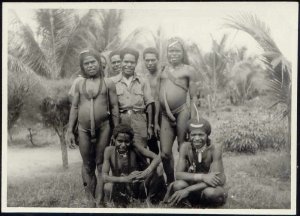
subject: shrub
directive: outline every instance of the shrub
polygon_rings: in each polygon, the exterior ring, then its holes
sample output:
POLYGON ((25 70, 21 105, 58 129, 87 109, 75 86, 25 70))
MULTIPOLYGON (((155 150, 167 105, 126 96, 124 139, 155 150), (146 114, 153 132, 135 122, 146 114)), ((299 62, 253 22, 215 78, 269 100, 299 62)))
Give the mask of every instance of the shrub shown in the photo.
POLYGON ((279 150, 287 145, 287 126, 285 125, 286 121, 275 119, 267 118, 265 119, 254 116, 250 114, 246 115, 244 112, 244 116, 240 116, 232 119, 229 123, 224 123, 219 126, 220 133, 222 137, 220 137, 222 143, 225 151, 237 152, 250 153, 255 153, 259 150, 264 150, 270 148, 277 150, 279 150))
POLYGON ((64 168, 68 168, 68 163, 67 148, 65 136, 67 124, 68 124, 70 108, 71 106, 68 95, 68 91, 70 87, 70 83, 63 80, 55 82, 48 86, 49 88, 49 95, 42 100, 40 107, 40 111, 45 125, 54 129, 59 138, 62 152, 62 159, 64 168))
POLYGON ((10 73, 9 72, 8 81, 8 108, 7 106, 8 112, 8 127, 10 138, 12 141, 12 137, 11 130, 19 118, 22 112, 25 103, 27 98, 30 93, 31 82, 30 81, 27 77, 23 75, 15 76, 10 73))

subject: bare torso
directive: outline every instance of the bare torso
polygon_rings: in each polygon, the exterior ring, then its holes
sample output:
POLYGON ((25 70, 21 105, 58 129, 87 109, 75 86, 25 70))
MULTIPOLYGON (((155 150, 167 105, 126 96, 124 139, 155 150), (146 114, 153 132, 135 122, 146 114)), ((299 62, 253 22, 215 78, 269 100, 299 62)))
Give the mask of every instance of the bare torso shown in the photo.
POLYGON ((213 156, 214 146, 209 146, 202 154, 202 159, 201 163, 198 162, 197 157, 197 156, 193 154, 191 144, 189 144, 186 148, 185 152, 186 166, 185 168, 188 172, 192 165, 191 163, 194 162, 197 168, 195 171, 195 172, 200 173, 208 173, 210 169, 210 167, 213 161, 213 156), (192 161, 191 160, 192 158, 192 161))
POLYGON ((172 68, 171 66, 167 66, 160 76, 160 78, 161 84, 160 82, 159 99, 160 105, 164 111, 165 109, 164 96, 164 92, 166 92, 166 96, 168 104, 171 110, 173 110, 181 106, 186 103, 187 95, 188 92, 174 84, 168 77, 166 70, 167 70, 177 79, 188 89, 189 88, 190 70, 191 70, 190 66, 186 65, 182 65, 177 68, 172 68))
POLYGON ((110 156, 109 157, 110 167, 112 171, 113 176, 118 176, 122 174, 123 173, 127 175, 133 171, 138 170, 137 157, 135 151, 131 150, 129 150, 130 154, 130 156, 128 155, 127 157, 123 158, 118 155, 115 150, 115 148, 116 147, 112 146, 108 148, 111 148, 109 152, 110 156), (130 165, 129 162, 129 157, 130 159, 130 165))
MULTIPOLYGON (((99 94, 94 100, 94 112, 95 124, 96 128, 100 127, 102 122, 106 120, 108 117, 108 110, 107 103, 108 105, 107 90, 108 90, 107 86, 103 81, 102 88, 99 94)), ((91 103, 90 99, 86 98, 83 92, 83 85, 85 78, 78 83, 78 84, 80 96, 78 107, 78 121, 81 127, 85 129, 90 129, 91 127, 90 115, 91 103)), ((99 78, 95 79, 87 79, 86 84, 86 91, 87 93, 92 92, 92 95, 96 95, 98 91, 99 85, 99 78)))
POLYGON ((157 90, 156 91, 158 77, 156 76, 158 75, 154 75, 148 74, 147 78, 150 84, 151 92, 153 98, 155 98, 155 94, 157 90))

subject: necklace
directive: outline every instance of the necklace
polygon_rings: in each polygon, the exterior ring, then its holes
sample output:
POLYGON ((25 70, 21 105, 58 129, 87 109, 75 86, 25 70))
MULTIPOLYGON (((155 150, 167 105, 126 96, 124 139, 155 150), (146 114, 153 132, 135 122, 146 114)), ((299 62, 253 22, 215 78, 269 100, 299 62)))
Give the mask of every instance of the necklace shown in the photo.
POLYGON ((207 146, 205 145, 199 149, 197 149, 194 147, 193 147, 195 151, 198 161, 198 163, 201 163, 202 161, 202 154, 207 148, 207 146))

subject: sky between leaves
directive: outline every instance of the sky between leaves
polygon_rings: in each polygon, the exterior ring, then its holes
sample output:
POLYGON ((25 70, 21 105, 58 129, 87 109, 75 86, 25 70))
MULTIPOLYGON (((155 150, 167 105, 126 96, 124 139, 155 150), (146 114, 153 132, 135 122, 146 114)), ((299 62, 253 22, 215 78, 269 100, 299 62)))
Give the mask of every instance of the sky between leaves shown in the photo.
MULTIPOLYGON (((223 33, 228 33, 228 37, 227 48, 234 48, 242 46, 246 46, 251 54, 260 54, 262 51, 254 40, 246 34, 240 31, 224 28, 224 17, 233 16, 244 13, 252 13, 256 15, 270 27, 272 37, 284 55, 293 63, 297 58, 298 10, 298 6, 296 2, 236 2, 232 3, 228 2, 224 2, 176 3, 157 3, 148 2, 144 3, 77 3, 72 4, 68 3, 60 3, 59 6, 65 8, 78 8, 82 9, 111 8, 125 9, 124 16, 124 20, 121 27, 122 31, 121 38, 123 39, 138 27, 143 27, 155 32, 161 27, 166 38, 173 36, 179 36, 188 41, 197 43, 200 49, 204 51, 210 51, 213 38, 220 42, 223 33)), ((32 18, 33 8, 57 8, 57 4, 41 4, 13 3, 12 7, 22 19, 26 23, 30 25, 34 28, 37 26, 32 18)))

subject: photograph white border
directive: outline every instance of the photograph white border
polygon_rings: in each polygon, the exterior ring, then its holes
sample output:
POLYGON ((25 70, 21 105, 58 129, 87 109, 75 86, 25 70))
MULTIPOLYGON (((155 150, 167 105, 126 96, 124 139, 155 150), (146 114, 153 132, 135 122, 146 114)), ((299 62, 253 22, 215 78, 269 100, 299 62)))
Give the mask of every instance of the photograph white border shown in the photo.
MULTIPOLYGON (((2 3, 3 8, 2 21, 3 30, 2 31, 2 42, 3 46, 2 51, 2 133, 2 191, 2 200, 1 202, 2 212, 39 212, 84 213, 156 213, 165 214, 165 213, 186 214, 254 214, 258 215, 263 214, 296 214, 296 182, 297 140, 297 67, 297 61, 298 35, 294 35, 295 42, 293 59, 291 59, 293 63, 292 68, 292 120, 291 143, 291 209, 183 209, 141 208, 95 208, 91 209, 83 208, 52 208, 24 207, 7 207, 7 133, 7 63, 7 56, 8 26, 7 24, 8 10, 18 7, 25 9, 49 8, 90 9, 90 8, 97 9, 149 9, 149 8, 157 10, 172 9, 186 9, 198 7, 201 7, 201 4, 216 4, 216 6, 220 6, 220 4, 255 4, 260 5, 267 2, 194 2, 147 2, 139 3, 135 2, 119 3, 110 3, 106 2, 98 3, 89 3, 85 2, 79 3, 73 3, 69 2, 61 3, 6 3, 2 3)), ((298 17, 298 2, 277 2, 279 3, 293 5, 296 9, 298 17)))

